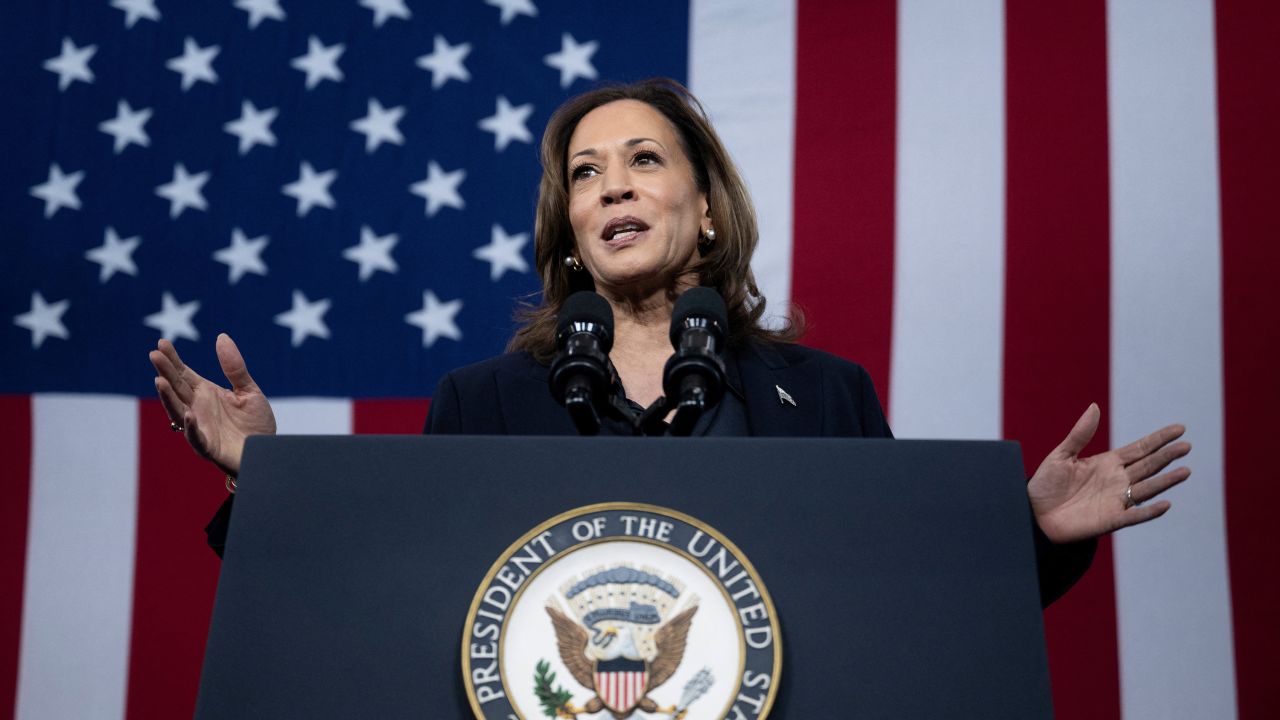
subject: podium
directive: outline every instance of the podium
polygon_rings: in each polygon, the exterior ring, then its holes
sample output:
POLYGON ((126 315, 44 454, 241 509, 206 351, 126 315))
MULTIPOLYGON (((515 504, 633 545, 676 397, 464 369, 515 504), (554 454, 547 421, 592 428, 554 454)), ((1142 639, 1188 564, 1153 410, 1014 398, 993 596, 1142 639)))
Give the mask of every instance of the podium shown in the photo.
MULTIPOLYGON (((601 616, 631 623, 637 638, 669 638, 639 611, 671 598, 648 587, 691 588, 707 579, 687 569, 667 586, 660 569, 625 564, 649 598, 616 611, 584 613, 570 583, 535 585, 540 567, 520 553, 543 553, 547 568, 573 533, 600 558, 611 552, 596 528, 650 529, 646 547, 662 549, 661 509, 676 518, 665 541, 692 566, 730 590, 700 592, 685 657, 708 651, 705 631, 723 604, 748 627, 774 622, 780 674, 768 678, 718 671, 706 699, 735 686, 747 701, 696 699, 685 717, 856 718, 948 717, 1031 718, 1052 716, 1030 517, 1019 449, 1007 442, 738 438, 308 437, 254 437, 248 441, 215 604, 196 713, 197 718, 472 718, 508 700, 480 703, 475 698, 533 693, 534 677, 522 671, 498 684, 485 674, 484 590, 506 582, 536 607, 525 612, 500 603, 504 637, 528 634, 512 624, 524 616, 536 632, 554 638, 544 601, 583 627, 583 642, 603 642, 601 616), (754 611, 736 597, 723 556, 718 567, 705 551, 715 537, 735 552, 767 591, 768 608, 754 611)), ((592 694, 574 681, 552 642, 533 653, 559 671, 554 684, 571 692, 580 711, 592 694)), ((657 705, 672 703, 695 668, 691 664, 650 694, 657 705)), ((628 718, 671 717, 670 713, 643 711, 632 697, 628 718)), ((526 704, 494 717, 542 718, 526 704)), ((597 688, 595 703, 626 703, 597 688)), ((592 578, 616 570, 591 560, 592 578)), ((577 717, 616 717, 607 708, 577 717)), ((659 609, 668 623, 680 609, 659 609)), ((656 680, 656 664, 638 682, 656 680)), ((515 658, 514 639, 502 650, 515 658)))

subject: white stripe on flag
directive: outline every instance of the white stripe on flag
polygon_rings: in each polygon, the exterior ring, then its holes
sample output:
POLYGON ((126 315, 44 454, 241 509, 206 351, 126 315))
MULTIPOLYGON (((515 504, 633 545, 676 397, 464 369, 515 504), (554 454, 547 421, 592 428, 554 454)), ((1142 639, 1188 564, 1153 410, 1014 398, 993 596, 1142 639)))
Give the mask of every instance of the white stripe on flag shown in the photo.
POLYGON ((304 398, 300 397, 271 400, 280 434, 315 435, 328 435, 349 434, 353 433, 353 408, 351 400, 340 398, 304 398))
POLYGON ((1235 691, 1224 521, 1220 241, 1215 83, 1214 8, 1208 0, 1173 2, 1162 0, 1112 0, 1107 7, 1108 41, 1112 264, 1112 444, 1126 443, 1169 421, 1184 421, 1195 449, 1188 464, 1196 470, 1190 482, 1168 494, 1175 507, 1158 523, 1118 533, 1114 543, 1123 715, 1127 718, 1234 718, 1235 691))
POLYGON ((1004 55, 1004 20, 1001 0, 949 3, 903 0, 899 4, 897 177, 893 341, 890 378, 890 414, 896 434, 903 437, 999 438, 1001 434, 1005 212, 1004 55))
POLYGON ((137 399, 95 396, 39 395, 33 397, 32 478, 16 717, 20 719, 73 718, 119 718, 124 716, 132 602, 138 462, 137 399))
POLYGON ((751 263, 761 290, 770 303, 766 310, 771 318, 784 318, 790 299, 795 97, 796 7, 792 0, 746 4, 729 0, 692 0, 690 10, 689 85, 705 107, 750 189, 759 218, 760 244, 751 263))

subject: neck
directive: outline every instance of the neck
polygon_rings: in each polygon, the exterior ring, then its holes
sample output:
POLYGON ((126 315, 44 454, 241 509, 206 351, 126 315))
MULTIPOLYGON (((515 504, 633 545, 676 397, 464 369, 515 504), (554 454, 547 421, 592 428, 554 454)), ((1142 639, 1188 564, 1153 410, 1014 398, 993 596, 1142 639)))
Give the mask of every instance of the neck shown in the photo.
POLYGON ((680 292, 697 283, 680 283, 678 287, 668 287, 644 296, 634 294, 622 295, 600 288, 600 292, 610 304, 614 312, 614 342, 610 357, 631 399, 645 406, 662 394, 662 368, 672 352, 669 336, 670 324, 675 301, 680 292))
POLYGON ((670 323, 675 302, 679 295, 698 284, 697 276, 683 275, 672 282, 649 288, 630 287, 625 289, 597 287, 597 291, 608 301, 614 313, 615 325, 615 348, 620 344, 628 344, 633 340, 644 346, 651 344, 651 338, 657 338, 658 345, 667 346, 670 323))

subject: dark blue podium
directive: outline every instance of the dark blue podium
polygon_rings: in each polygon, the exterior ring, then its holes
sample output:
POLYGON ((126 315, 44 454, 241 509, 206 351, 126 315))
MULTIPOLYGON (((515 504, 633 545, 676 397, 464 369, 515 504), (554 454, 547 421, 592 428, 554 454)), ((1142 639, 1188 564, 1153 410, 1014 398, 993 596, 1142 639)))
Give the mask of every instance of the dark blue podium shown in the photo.
MULTIPOLYGON (((1052 717, 1052 711, 1029 514, 1019 448, 1013 443, 885 440, 446 437, 363 437, 252 437, 248 443, 220 579, 196 713, 198 718, 475 718, 462 672, 464 626, 493 565, 518 539, 565 511, 601 503, 641 503, 685 513, 732 540, 766 586, 781 634, 781 676, 772 679, 771 718, 1052 717)), ((670 717, 636 710, 630 717, 670 717)), ((687 718, 709 710, 694 704, 687 718)))

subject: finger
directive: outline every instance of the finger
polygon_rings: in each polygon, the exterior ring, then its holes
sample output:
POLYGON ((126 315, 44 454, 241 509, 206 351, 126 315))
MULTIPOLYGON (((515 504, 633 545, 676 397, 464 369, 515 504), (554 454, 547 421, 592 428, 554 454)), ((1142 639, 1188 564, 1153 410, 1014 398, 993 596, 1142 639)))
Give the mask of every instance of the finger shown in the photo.
POLYGON ((1189 442, 1178 442, 1164 447, 1128 466, 1125 470, 1130 483, 1138 482, 1159 472, 1173 461, 1188 454, 1192 448, 1189 442))
POLYGON ((1093 437, 1097 429, 1100 419, 1100 411, 1096 403, 1091 403, 1090 405, 1077 421, 1066 437, 1058 447, 1056 451, 1072 457, 1077 456, 1087 445, 1093 437))
POLYGON ((1123 464, 1128 465, 1148 455, 1176 439, 1185 433, 1185 427, 1180 424, 1174 424, 1165 427, 1127 445, 1116 450, 1117 456, 1123 464))
POLYGON ((236 344, 225 332, 216 337, 216 353, 223 372, 231 384, 233 390, 249 390, 258 389, 247 369, 247 366, 236 344))
POLYGON ((157 350, 165 356, 176 370, 180 373, 184 372, 186 367, 176 350, 175 346, 167 339, 161 338, 157 344, 157 350))
POLYGON ((158 350, 166 357, 177 372, 180 380, 190 386, 193 390, 200 383, 206 381, 200 374, 188 366, 183 361, 171 341, 162 338, 157 344, 158 350))
POLYGON ((1148 505, 1134 506, 1124 511, 1120 518, 1120 523, 1117 528, 1118 529, 1144 523, 1159 517, 1167 512, 1171 507, 1171 503, 1165 499, 1148 505))
POLYGON ((1164 474, 1132 484, 1130 493, 1135 503, 1144 503, 1189 478, 1191 474, 1191 469, 1185 467, 1181 467, 1164 474))
POLYGON ((158 376, 155 380, 155 386, 165 412, 171 423, 182 426, 182 420, 188 409, 186 405, 180 401, 166 379, 158 376))
POLYGON ((159 377, 164 379, 177 397, 184 405, 188 405, 193 401, 194 391, 190 384, 182 377, 181 372, 174 364, 170 356, 161 350, 149 352, 149 358, 159 377))

